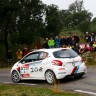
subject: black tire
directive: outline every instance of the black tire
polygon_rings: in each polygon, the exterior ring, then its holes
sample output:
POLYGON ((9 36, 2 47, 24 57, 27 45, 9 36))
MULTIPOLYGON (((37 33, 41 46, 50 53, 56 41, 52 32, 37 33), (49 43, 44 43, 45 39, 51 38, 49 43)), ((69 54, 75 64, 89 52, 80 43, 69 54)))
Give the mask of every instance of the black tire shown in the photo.
POLYGON ((84 74, 80 74, 80 75, 75 76, 75 78, 82 78, 84 74))
POLYGON ((17 83, 21 81, 20 75, 19 75, 17 71, 13 71, 11 75, 12 81, 15 83, 17 83))
POLYGON ((45 78, 48 84, 56 84, 57 82, 57 80, 55 75, 51 70, 47 70, 49 71, 46 71, 45 76, 45 78))

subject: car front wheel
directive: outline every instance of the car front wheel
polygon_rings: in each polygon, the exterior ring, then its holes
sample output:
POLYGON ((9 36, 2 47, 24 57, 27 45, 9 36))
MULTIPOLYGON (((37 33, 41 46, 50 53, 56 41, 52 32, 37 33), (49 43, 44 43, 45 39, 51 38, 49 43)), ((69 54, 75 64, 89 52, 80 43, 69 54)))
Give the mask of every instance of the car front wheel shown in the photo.
POLYGON ((46 81, 50 84, 55 84, 57 81, 54 73, 50 70, 48 70, 45 74, 46 81))
POLYGON ((12 81, 16 83, 20 82, 20 80, 21 80, 19 75, 17 71, 13 71, 11 77, 12 77, 12 81))

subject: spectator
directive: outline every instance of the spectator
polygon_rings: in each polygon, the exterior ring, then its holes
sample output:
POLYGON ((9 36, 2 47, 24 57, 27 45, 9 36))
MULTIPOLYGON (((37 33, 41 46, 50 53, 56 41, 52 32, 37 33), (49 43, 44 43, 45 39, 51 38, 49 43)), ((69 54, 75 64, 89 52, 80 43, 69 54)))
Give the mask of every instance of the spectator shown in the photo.
POLYGON ((56 48, 60 47, 60 37, 59 39, 57 35, 55 38, 55 42, 56 48))
POLYGON ((86 34, 84 38, 87 44, 88 42, 90 45, 91 41, 91 37, 89 33, 87 31, 86 34))
POLYGON ((65 36, 62 36, 60 40, 60 46, 62 47, 66 45, 67 45, 67 41, 65 36))
POLYGON ((19 48, 17 52, 16 53, 18 61, 19 60, 22 58, 23 53, 19 48))
POLYGON ((95 40, 92 47, 92 51, 96 51, 96 42, 95 40))
POLYGON ((48 40, 48 44, 49 48, 54 48, 55 44, 55 42, 52 37, 48 40))
POLYGON ((91 34, 91 42, 94 41, 95 41, 95 35, 93 31, 91 34))
POLYGON ((80 47, 79 53, 82 53, 80 54, 87 52, 87 51, 91 51, 91 46, 90 48, 89 44, 81 44, 80 47))
POLYGON ((43 48, 49 49, 47 48, 49 48, 48 45, 48 38, 46 38, 43 44, 43 48))
POLYGON ((73 36, 72 38, 72 46, 76 47, 74 46, 76 46, 76 42, 73 36))
POLYGON ((86 46, 83 42, 83 44, 80 44, 80 46, 79 53, 81 54, 85 52, 86 50, 86 46))
POLYGON ((80 38, 81 37, 77 36, 76 32, 74 35, 73 33, 73 37, 75 41, 75 43, 79 43, 80 39, 80 38))
POLYGON ((12 53, 10 49, 9 48, 6 54, 7 63, 11 63, 12 61, 12 53))
POLYGON ((23 52, 23 56, 27 55, 29 53, 27 48, 25 47, 24 46, 23 52))
POLYGON ((71 36, 67 36, 66 41, 67 39, 67 44, 68 46, 72 46, 72 40, 71 36))
POLYGON ((78 43, 76 43, 76 45, 74 47, 75 52, 79 54, 79 50, 80 48, 78 43))

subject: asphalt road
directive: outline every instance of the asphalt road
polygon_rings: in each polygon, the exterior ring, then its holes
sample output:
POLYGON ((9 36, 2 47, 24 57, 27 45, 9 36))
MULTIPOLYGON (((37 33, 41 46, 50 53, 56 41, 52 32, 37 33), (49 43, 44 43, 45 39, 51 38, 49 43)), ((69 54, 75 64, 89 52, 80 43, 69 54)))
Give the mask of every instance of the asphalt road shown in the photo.
MULTIPOLYGON (((76 79, 72 78, 60 80, 60 83, 58 85, 59 88, 63 90, 68 90, 77 91, 75 90, 79 91, 78 90, 82 91, 86 92, 85 91, 90 93, 91 92, 92 92, 91 96, 96 96, 96 67, 88 67, 88 69, 86 70, 88 70, 87 74, 84 75, 83 78, 76 79)), ((10 84, 14 84, 13 83, 10 76, 10 69, 0 69, 0 83, 8 84, 6 83, 10 84)), ((49 87, 52 85, 47 84, 46 81, 36 80, 26 80, 28 81, 23 81, 17 84, 29 85, 32 86, 45 87, 49 87)))

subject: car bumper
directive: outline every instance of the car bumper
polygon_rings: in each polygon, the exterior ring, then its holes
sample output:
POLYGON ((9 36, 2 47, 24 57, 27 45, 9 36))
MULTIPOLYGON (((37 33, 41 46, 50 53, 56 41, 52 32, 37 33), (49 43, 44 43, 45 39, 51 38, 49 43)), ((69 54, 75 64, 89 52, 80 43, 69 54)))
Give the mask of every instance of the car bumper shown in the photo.
POLYGON ((60 68, 59 69, 58 67, 58 71, 55 71, 55 75, 57 79, 62 79, 66 77, 67 76, 71 76, 83 74, 83 76, 86 72, 87 74, 87 68, 85 64, 86 63, 82 63, 79 67, 78 65, 78 68, 74 70, 74 68, 77 66, 73 67, 63 69, 65 68, 63 66, 61 69, 63 70, 59 70, 60 68))

